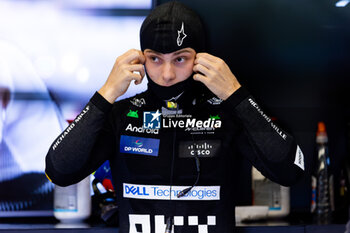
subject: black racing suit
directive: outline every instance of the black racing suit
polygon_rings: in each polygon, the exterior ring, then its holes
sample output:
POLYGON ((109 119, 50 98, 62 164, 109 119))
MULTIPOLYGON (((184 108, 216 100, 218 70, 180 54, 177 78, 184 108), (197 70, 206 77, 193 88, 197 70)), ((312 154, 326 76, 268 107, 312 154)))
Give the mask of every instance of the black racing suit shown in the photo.
POLYGON ((240 187, 234 186, 236 180, 240 178, 236 171, 237 161, 242 155, 268 178, 283 185, 291 185, 303 174, 304 158, 293 137, 280 129, 263 112, 249 93, 242 87, 225 101, 218 99, 192 93, 185 93, 175 102, 165 102, 159 99, 149 90, 130 98, 119 101, 112 105, 96 92, 84 109, 64 132, 53 143, 46 158, 46 173, 54 183, 64 186, 78 182, 98 168, 105 161, 109 159, 120 212, 120 233, 134 233, 138 232, 149 233, 164 233, 167 217, 173 217, 173 233, 233 232, 235 223, 234 210, 234 194, 240 191, 240 187), (176 195, 193 184, 195 186, 180 198, 176 195))

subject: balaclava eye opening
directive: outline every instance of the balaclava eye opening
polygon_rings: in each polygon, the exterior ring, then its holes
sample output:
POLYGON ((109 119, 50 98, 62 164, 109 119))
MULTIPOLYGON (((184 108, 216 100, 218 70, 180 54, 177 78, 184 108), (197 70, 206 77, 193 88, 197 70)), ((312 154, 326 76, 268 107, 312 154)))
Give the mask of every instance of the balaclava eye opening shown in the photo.
MULTIPOLYGON (((205 52, 205 36, 202 23, 198 15, 193 11, 181 3, 176 1, 172 1, 160 5, 153 10, 146 18, 143 23, 140 30, 140 36, 141 50, 150 49, 165 54, 174 52, 181 49, 190 47, 197 52, 205 52)), ((164 100, 169 99, 178 95, 182 92, 190 89, 193 83, 193 73, 190 77, 183 81, 169 87, 164 87, 157 84, 148 77, 148 87, 159 97, 164 100)))

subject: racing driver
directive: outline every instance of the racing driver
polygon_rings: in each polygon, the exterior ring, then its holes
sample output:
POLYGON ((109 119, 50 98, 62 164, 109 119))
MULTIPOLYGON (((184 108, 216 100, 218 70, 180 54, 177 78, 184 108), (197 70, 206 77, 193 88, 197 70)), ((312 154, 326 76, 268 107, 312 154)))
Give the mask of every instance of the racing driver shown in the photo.
POLYGON ((179 2, 171 1, 155 8, 145 19, 140 30, 141 50, 132 49, 117 58, 108 78, 103 86, 95 93, 82 111, 53 143, 46 157, 46 174, 56 185, 65 186, 78 182, 93 172, 108 159, 110 163, 119 211, 119 233, 162 233, 166 232, 183 233, 229 233, 235 230, 234 195, 241 190, 234 184, 240 177, 236 173, 240 156, 246 158, 265 176, 271 180, 285 186, 293 184, 304 174, 304 155, 291 135, 278 127, 265 113, 247 90, 242 87, 228 66, 222 59, 206 53, 203 26, 197 14, 179 2), (145 75, 148 80, 148 87, 146 91, 129 98, 115 102, 117 98, 124 94, 132 81, 139 85, 145 75))

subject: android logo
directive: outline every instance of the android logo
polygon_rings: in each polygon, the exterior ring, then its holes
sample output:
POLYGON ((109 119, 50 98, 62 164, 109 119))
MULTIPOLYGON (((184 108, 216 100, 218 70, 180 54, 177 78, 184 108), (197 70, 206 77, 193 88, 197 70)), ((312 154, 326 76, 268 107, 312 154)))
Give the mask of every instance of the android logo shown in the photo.
POLYGON ((135 111, 129 110, 129 113, 126 115, 129 117, 138 118, 138 112, 137 114, 138 110, 135 111))
POLYGON ((214 116, 210 115, 210 119, 217 120, 221 119, 220 118, 219 115, 214 116))

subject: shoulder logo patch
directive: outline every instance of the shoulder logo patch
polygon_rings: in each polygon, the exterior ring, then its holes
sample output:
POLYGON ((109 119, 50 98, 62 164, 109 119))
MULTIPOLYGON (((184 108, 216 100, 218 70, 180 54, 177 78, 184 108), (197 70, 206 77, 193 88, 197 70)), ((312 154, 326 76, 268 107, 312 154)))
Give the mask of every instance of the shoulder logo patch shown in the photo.
POLYGON ((130 99, 130 103, 131 103, 136 106, 139 107, 143 107, 141 106, 146 104, 146 102, 144 98, 139 99, 135 98, 134 98, 131 100, 130 99))
POLYGON ((301 150, 299 146, 297 146, 296 154, 294 164, 301 168, 303 170, 305 170, 304 160, 304 156, 302 151, 301 150))

